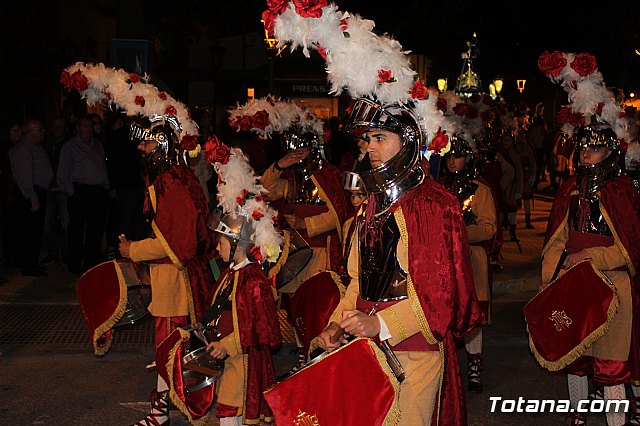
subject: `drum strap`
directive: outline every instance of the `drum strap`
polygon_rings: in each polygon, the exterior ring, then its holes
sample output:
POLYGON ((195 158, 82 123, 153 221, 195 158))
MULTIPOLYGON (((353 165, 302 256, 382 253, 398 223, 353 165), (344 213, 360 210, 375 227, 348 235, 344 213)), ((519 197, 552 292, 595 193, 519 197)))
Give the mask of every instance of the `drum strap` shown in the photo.
POLYGON ((202 323, 206 325, 213 323, 220 318, 223 310, 230 310, 231 306, 230 296, 233 289, 233 278, 236 271, 231 271, 223 278, 223 282, 221 284, 221 289, 218 293, 216 298, 213 303, 205 313, 203 317, 202 323))

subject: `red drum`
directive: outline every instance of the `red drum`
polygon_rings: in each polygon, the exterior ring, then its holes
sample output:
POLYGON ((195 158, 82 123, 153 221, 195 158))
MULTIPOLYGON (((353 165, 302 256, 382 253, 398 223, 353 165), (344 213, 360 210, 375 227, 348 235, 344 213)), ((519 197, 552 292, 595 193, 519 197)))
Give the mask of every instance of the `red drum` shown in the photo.
POLYGON ((398 402, 399 392, 399 384, 387 365, 385 356, 371 339, 358 338, 325 356, 265 391, 264 396, 273 411, 275 423, 279 425, 370 425, 397 424, 399 410, 398 402))
POLYGON ((530 348, 539 363, 545 368, 551 371, 560 370, 581 356, 587 348, 608 331, 609 324, 616 313, 619 301, 615 288, 604 274, 595 267, 591 261, 583 261, 571 268, 563 275, 554 281, 525 305, 523 311, 529 335, 530 348))
POLYGON ((176 329, 160 343, 156 350, 156 368, 158 373, 166 382, 169 386, 172 400, 176 406, 193 425, 199 420, 209 415, 215 396, 215 382, 221 377, 224 366, 224 361, 214 360, 207 355, 204 346, 190 351, 189 345, 192 340, 198 341, 197 337, 192 339, 194 332, 193 328, 186 327, 176 329))
POLYGON ((127 259, 122 260, 105 262, 97 265, 86 272, 81 276, 76 285, 76 292, 80 308, 91 337, 96 355, 104 355, 109 349, 112 343, 113 328, 120 325, 131 324, 148 314, 146 309, 150 301, 150 287, 148 277, 148 272, 144 272, 141 264, 136 264, 127 259))
POLYGON ((331 315, 337 306, 345 290, 338 274, 332 271, 323 271, 307 279, 294 293, 290 305, 290 319, 296 330, 298 338, 302 344, 305 354, 308 350, 312 339, 319 335, 326 326, 331 315))

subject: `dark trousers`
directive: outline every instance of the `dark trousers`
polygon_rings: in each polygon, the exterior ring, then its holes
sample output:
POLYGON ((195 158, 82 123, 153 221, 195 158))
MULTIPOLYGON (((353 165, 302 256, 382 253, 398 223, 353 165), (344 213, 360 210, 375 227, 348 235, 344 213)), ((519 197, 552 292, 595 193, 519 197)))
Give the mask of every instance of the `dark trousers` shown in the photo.
POLYGON ((38 197, 40 205, 37 211, 31 212, 31 200, 27 200, 22 197, 19 204, 20 215, 18 219, 21 233, 18 245, 19 249, 19 259, 20 267, 22 272, 31 272, 36 271, 38 267, 43 236, 47 197, 46 198, 47 190, 42 188, 34 188, 38 197))
POLYGON ((545 150, 540 148, 536 148, 535 152, 537 165, 537 175, 534 181, 536 185, 540 183, 545 176, 545 150))
POLYGON ((3 184, 0 188, 0 209, 1 213, 0 222, 0 228, 4 261, 7 266, 19 266, 19 261, 20 241, 21 237, 20 230, 20 220, 23 210, 22 202, 24 198, 15 184, 3 184))
POLYGON ((107 191, 101 185, 88 185, 74 184, 74 193, 68 200, 69 219, 68 234, 68 266, 70 271, 76 272, 93 267, 101 261, 101 251, 103 238, 105 231, 107 212, 107 191))

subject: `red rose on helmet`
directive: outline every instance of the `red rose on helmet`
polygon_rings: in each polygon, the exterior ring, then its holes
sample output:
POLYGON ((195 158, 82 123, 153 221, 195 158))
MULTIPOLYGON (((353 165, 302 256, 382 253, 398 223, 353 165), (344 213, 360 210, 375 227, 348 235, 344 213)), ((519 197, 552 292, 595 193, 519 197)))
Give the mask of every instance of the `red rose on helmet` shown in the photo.
POLYGON ((575 71, 582 77, 588 76, 593 73, 597 68, 595 56, 587 53, 581 53, 576 55, 573 61, 570 66, 575 71))
POLYGON ((255 113, 252 118, 253 126, 253 127, 258 128, 264 130, 267 126, 271 124, 270 121, 268 112, 266 110, 262 110, 255 113))
POLYGON ((244 205, 246 200, 247 196, 249 193, 247 189, 242 189, 242 190, 239 196, 236 197, 236 203, 241 206, 244 205))
POLYGON ((258 220, 264 216, 260 211, 256 210, 254 210, 252 214, 253 221, 254 220, 258 220))
POLYGON ((379 69, 378 72, 378 79, 379 83, 383 83, 395 81, 393 79, 391 70, 379 69))
POLYGON ((220 163, 224 165, 228 163, 230 156, 230 149, 226 145, 219 141, 219 139, 215 136, 213 136, 208 138, 207 142, 204 145, 205 157, 208 163, 212 164, 215 163, 220 163))
POLYGON ((181 139, 180 148, 183 150, 191 151, 197 147, 198 141, 197 137, 194 135, 186 135, 181 139))
POLYGON ((448 112, 447 111, 447 101, 445 97, 439 96, 436 102, 436 108, 444 113, 448 112))
POLYGON ((165 109, 164 114, 167 115, 176 115, 177 111, 175 107, 171 105, 168 105, 165 109))
POLYGON ((63 71, 61 74, 60 81, 64 88, 68 90, 69 90, 71 86, 72 78, 70 74, 66 71, 63 71))
POLYGON ((551 52, 545 51, 538 57, 538 66, 541 71, 546 74, 549 74, 555 77, 559 75, 562 70, 567 64, 567 60, 563 56, 561 52, 557 51, 551 52))
POLYGON ((604 102, 599 102, 597 105, 596 109, 596 113, 597 115, 601 115, 604 107, 604 102))
POLYGON ((437 154, 438 153, 444 148, 446 147, 449 141, 449 137, 439 129, 436 135, 436 136, 431 143, 429 147, 429 151, 430 150, 437 154))
POLYGON ((88 87, 88 81, 87 79, 80 71, 76 71, 71 77, 72 78, 71 85, 72 88, 78 91, 83 91, 87 89, 88 87))
POLYGON ((423 100, 428 98, 428 93, 424 83, 420 80, 419 79, 415 81, 411 90, 411 94, 412 98, 420 100, 423 100))
POLYGON ((130 73, 129 75, 129 79, 130 83, 139 83, 140 81, 140 77, 137 75, 133 73, 130 73))
POLYGON ((264 27, 270 37, 274 35, 274 30, 275 20, 278 15, 277 13, 269 9, 266 10, 262 12, 262 19, 264 22, 264 27))
POLYGON ((167 100, 167 96, 166 93, 162 92, 160 92, 159 95, 158 95, 161 100, 167 100))
POLYGON ((143 96, 135 96, 134 102, 136 105, 143 106, 145 105, 145 100, 143 96))
POLYGON ((285 12, 288 6, 289 0, 267 0, 267 8, 277 14, 280 14, 285 12))
POLYGON ((306 18, 320 18, 322 15, 322 8, 328 4, 327 0, 293 0, 296 11, 301 17, 306 18))

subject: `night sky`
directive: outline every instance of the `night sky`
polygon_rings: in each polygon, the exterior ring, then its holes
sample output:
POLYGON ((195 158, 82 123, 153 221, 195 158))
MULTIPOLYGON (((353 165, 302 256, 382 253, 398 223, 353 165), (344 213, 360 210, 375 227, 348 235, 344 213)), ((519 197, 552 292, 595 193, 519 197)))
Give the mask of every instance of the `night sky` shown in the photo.
MULTIPOLYGON (((460 55, 475 31, 478 36, 479 57, 476 68, 486 89, 495 76, 502 76, 505 82, 503 94, 508 101, 523 101, 516 89, 516 79, 527 79, 524 101, 530 105, 545 97, 554 97, 561 102, 562 90, 547 79, 537 68, 537 59, 542 50, 593 53, 607 84, 622 89, 627 93, 640 90, 640 57, 634 51, 640 48, 640 4, 637 0, 600 2, 596 7, 573 1, 544 1, 505 0, 495 1, 445 0, 438 2, 422 0, 346 0, 338 2, 339 8, 375 21, 377 33, 389 33, 407 49, 431 59, 431 71, 427 83, 433 87, 438 76, 448 77, 451 86, 461 69, 460 55)), ((44 99, 48 112, 58 108, 59 74, 62 68, 77 60, 96 61, 87 52, 108 45, 124 23, 133 33, 123 37, 148 39, 152 50, 156 40, 163 40, 165 56, 156 55, 155 72, 174 89, 179 98, 185 98, 189 70, 187 53, 191 44, 202 42, 198 38, 205 28, 208 41, 249 33, 262 33, 261 13, 266 7, 265 0, 95 0, 91 2, 76 0, 24 1, 0 3, 0 89, 10 105, 23 114, 33 111, 42 115, 39 109, 44 99), (106 35, 98 36, 95 30, 102 25, 119 26, 106 35)))
MULTIPOLYGON (((496 75, 505 78, 505 96, 516 93, 516 79, 527 78, 527 92, 551 90, 552 83, 537 70, 537 58, 542 51, 588 52, 596 56, 599 67, 607 84, 622 89, 627 93, 640 90, 640 57, 634 51, 640 48, 640 1, 621 1, 599 2, 596 6, 574 1, 546 1, 502 0, 492 1, 446 0, 437 2, 421 0, 344 0, 337 3, 340 9, 361 15, 376 22, 376 33, 387 32, 399 41, 405 49, 424 54, 432 60, 432 77, 447 76, 450 82, 459 74, 461 67, 460 55, 475 30, 477 34, 480 53, 478 60, 478 71, 485 87, 496 75)), ((256 28, 252 18, 266 8, 266 2, 250 1, 240 5, 217 8, 221 17, 234 16, 232 27, 222 19, 219 30, 233 32, 241 27, 256 28)))

